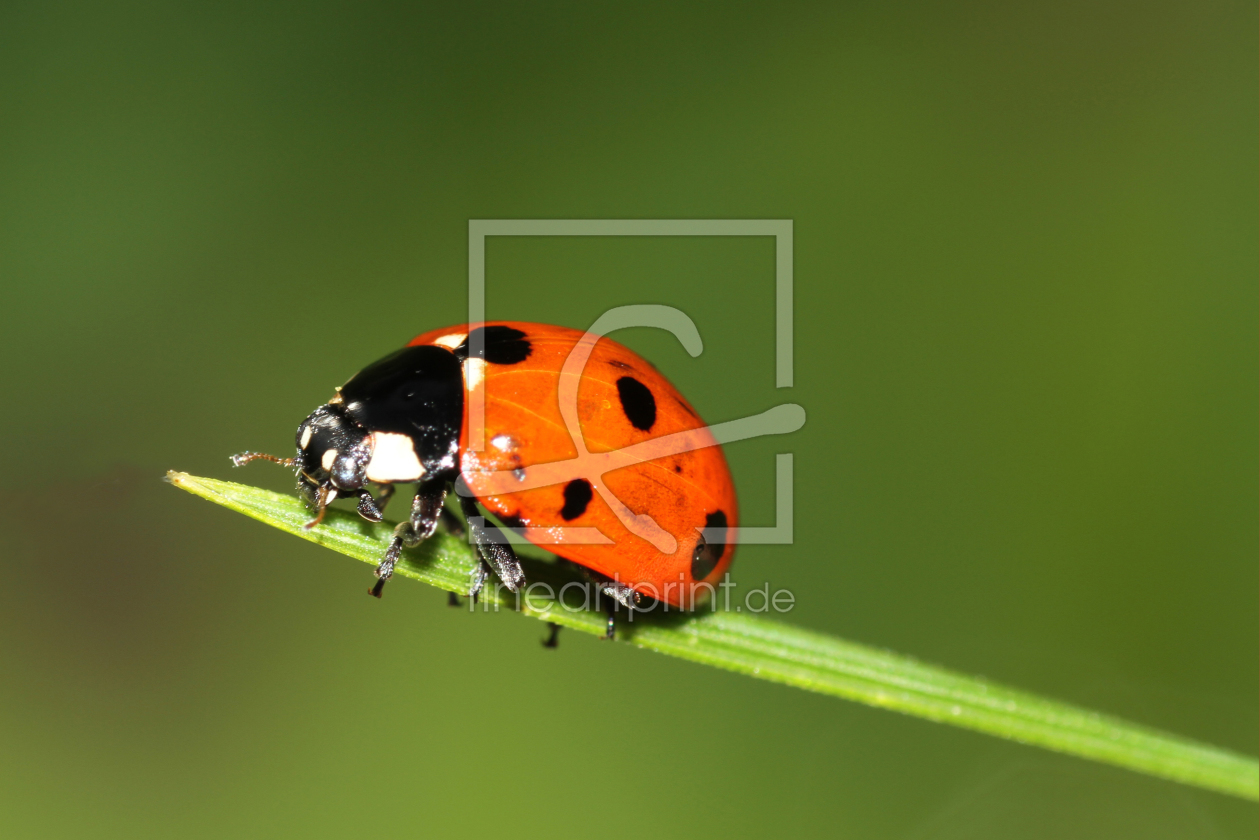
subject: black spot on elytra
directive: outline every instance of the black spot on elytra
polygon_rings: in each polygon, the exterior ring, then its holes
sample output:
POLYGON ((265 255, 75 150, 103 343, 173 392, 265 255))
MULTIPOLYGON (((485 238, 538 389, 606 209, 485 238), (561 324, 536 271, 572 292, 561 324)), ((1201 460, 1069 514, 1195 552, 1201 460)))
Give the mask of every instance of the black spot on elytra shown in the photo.
POLYGON ((498 517, 501 522, 507 527, 516 529, 527 527, 523 519, 517 514, 513 514, 503 515, 498 517))
POLYGON ((705 528, 702 532, 693 551, 691 570, 693 580, 702 580, 710 575, 726 551, 726 545, 718 540, 724 539, 724 534, 713 533, 710 529, 724 529, 728 526, 725 513, 720 510, 706 516, 705 528))
POLYGON ((571 521, 584 514, 593 496, 591 484, 586 479, 575 479, 566 484, 563 492, 565 503, 560 513, 562 518, 567 521, 571 521))
POLYGON ((532 346, 522 331, 509 327, 499 325, 482 327, 472 330, 462 343, 453 350, 454 354, 462 361, 470 356, 470 344, 479 337, 483 342, 482 352, 478 356, 493 364, 509 365, 521 362, 528 358, 532 351, 532 346))
POLYGON ((655 398, 649 389, 638 380, 628 376, 623 376, 616 381, 622 408, 627 418, 635 428, 645 431, 651 430, 655 422, 657 411, 655 398))
POLYGON ((673 464, 673 469, 676 474, 681 474, 682 470, 681 464, 677 463, 673 464))

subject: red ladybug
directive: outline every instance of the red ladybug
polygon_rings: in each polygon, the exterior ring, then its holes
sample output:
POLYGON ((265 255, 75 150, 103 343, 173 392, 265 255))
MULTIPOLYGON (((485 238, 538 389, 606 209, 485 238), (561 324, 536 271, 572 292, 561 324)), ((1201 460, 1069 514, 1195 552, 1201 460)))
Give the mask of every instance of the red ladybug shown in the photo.
MULTIPOLYGON (((429 332, 356 374, 297 428, 297 456, 291 460, 247 452, 232 458, 238 466, 260 457, 296 467, 299 490, 320 521, 327 505, 339 496, 357 497, 359 514, 376 522, 396 483, 417 483, 409 520, 401 524, 379 565, 373 594, 379 596, 402 550, 434 534, 449 487, 454 486, 482 560, 469 594, 477 595, 489 567, 513 593, 526 583, 520 563, 499 529, 486 521, 477 504, 533 542, 593 572, 603 591, 629 608, 644 596, 688 609, 727 572, 735 549, 726 533, 738 523, 735 491, 722 450, 690 404, 649 362, 615 341, 564 327, 518 322, 492 322, 477 326, 454 326, 429 332), (483 434, 473 441, 472 414, 484 415, 483 434)), ((615 631, 610 611, 608 636, 615 631)))

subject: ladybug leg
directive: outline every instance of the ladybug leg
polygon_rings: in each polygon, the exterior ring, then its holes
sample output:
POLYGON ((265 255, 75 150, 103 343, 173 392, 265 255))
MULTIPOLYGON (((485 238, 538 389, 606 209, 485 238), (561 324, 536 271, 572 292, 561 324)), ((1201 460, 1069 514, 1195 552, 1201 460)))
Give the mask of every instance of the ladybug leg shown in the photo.
MULTIPOLYGON (((413 547, 432 535, 436 528, 447 490, 445 482, 431 482, 420 485, 413 500, 410 519, 396 527, 393 540, 375 571, 377 582, 369 592, 375 597, 380 598, 385 583, 392 575, 403 547, 413 547)), ((359 513, 363 513, 364 501, 361 497, 359 513)))
POLYGON ((375 571, 378 580, 373 587, 369 590, 369 594, 379 599, 382 595, 383 586, 390 577, 397 562, 402 548, 402 539, 396 536, 391 542, 386 552, 375 571))
POLYGON ((473 604, 476 605, 478 601, 478 597, 490 572, 490 568, 484 560, 479 558, 478 563, 471 577, 468 595, 472 600, 473 604))
POLYGON ((447 492, 446 481, 421 483, 413 500, 409 521, 400 525, 395 534, 402 537, 405 545, 409 547, 417 545, 430 537, 435 532, 444 507, 444 503, 447 492))
POLYGON ((609 597, 606 603, 607 615, 607 627, 606 634, 599 638, 610 641, 615 641, 615 618, 618 605, 624 606, 629 610, 633 610, 641 600, 639 594, 629 585, 611 581, 600 584, 600 592, 609 597))
MULTIPOLYGON (((523 569, 512 548, 500 529, 487 521, 472 497, 457 494, 464 514, 472 541, 476 546, 484 564, 490 567, 510 591, 517 592, 526 581, 523 569)), ((482 581, 477 581, 474 585, 474 597, 484 579, 482 574, 482 581)))
POLYGON ((357 508, 358 513, 365 519, 371 522, 379 522, 383 519, 382 509, 384 505, 373 498, 370 492, 365 489, 360 491, 360 496, 357 508))
POLYGON ((548 622, 550 633, 547 639, 541 643, 544 648, 554 649, 558 647, 558 636, 561 626, 553 622, 548 622))
MULTIPOLYGON (((485 587, 485 579, 490 573, 490 566, 485 564, 485 560, 478 557, 478 561, 469 579, 469 590, 466 595, 473 599, 473 606, 476 607, 476 600, 481 592, 481 587, 485 587)), ((464 606, 454 592, 447 592, 446 603, 453 607, 460 607, 464 606)), ((460 534, 464 533, 464 526, 460 525, 460 534)))

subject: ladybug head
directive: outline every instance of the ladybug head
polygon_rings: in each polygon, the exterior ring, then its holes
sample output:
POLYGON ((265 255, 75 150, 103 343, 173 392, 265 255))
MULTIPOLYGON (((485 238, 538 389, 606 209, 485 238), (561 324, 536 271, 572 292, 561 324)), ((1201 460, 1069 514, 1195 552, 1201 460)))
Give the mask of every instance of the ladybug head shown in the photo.
POLYGON ((293 458, 281 458, 260 453, 246 452, 232 457, 233 464, 240 467, 253 460, 267 460, 295 468, 298 482, 298 492, 317 516, 307 527, 319 522, 327 506, 341 493, 360 491, 367 479, 367 471, 371 456, 371 438, 364 429, 347 416, 340 405, 324 404, 310 414, 298 428, 296 433, 297 455, 293 458))
POLYGON ((345 414, 339 405, 326 404, 318 408, 297 428, 296 439, 298 452, 295 462, 298 478, 298 490, 316 513, 335 498, 338 492, 357 491, 364 486, 371 451, 368 433, 345 414))

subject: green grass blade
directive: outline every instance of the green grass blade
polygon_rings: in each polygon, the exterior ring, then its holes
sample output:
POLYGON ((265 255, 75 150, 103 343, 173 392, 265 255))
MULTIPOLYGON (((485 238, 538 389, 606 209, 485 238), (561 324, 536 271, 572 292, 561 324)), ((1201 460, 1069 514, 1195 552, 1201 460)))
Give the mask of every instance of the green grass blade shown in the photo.
MULTIPOLYGON (((1256 759, 920 662, 904 656, 796 628, 763 616, 703 610, 690 614, 652 612, 619 621, 619 637, 639 647, 757 677, 990 734, 1253 800, 1260 796, 1260 771, 1256 759)), ((243 485, 171 472, 167 479, 180 488, 278 528, 375 566, 393 529, 390 523, 369 524, 352 512, 330 509, 324 523, 308 532, 302 527, 310 516, 298 498, 243 485)), ((449 591, 464 593, 476 559, 465 540, 440 532, 418 548, 407 552, 394 575, 419 580, 449 591)), ((597 611, 570 611, 540 597, 520 599, 487 583, 484 603, 506 607, 586 633, 602 634, 605 616, 597 611)), ((522 557, 529 581, 549 584, 555 591, 572 578, 552 563, 522 557)))

